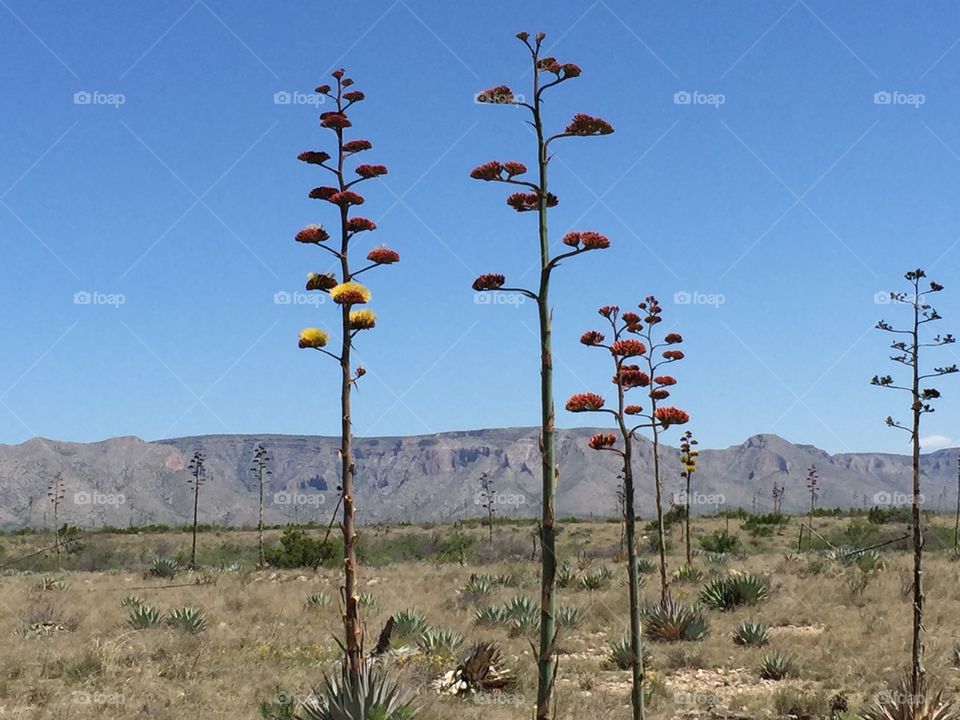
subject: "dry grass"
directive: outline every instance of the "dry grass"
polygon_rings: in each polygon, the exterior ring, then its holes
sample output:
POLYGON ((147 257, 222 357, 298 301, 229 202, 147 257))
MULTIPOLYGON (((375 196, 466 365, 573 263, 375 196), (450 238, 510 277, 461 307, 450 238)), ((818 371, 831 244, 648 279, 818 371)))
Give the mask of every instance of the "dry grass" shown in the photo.
MULTIPOLYGON (((142 572, 67 572, 67 589, 38 589, 38 581, 52 573, 0 576, 0 716, 16 718, 183 718, 203 711, 204 718, 260 717, 259 704, 280 697, 306 697, 338 658, 334 637, 340 635, 336 571, 205 571, 210 584, 178 586, 204 577, 199 573, 184 573, 171 582, 145 578, 142 572), (131 630, 121 599, 131 594, 162 610, 187 606, 201 607, 209 625, 195 636, 167 628, 131 630), (320 590, 335 600, 326 607, 305 608, 306 596, 320 590)), ((761 717, 802 711, 828 713, 831 695, 843 693, 855 709, 899 673, 908 660, 910 607, 902 597, 901 575, 909 571, 910 559, 901 552, 883 553, 885 567, 865 578, 862 570, 811 554, 794 555, 795 527, 748 546, 748 556, 717 565, 696 557, 705 581, 729 570, 749 571, 767 579, 771 598, 760 605, 728 612, 707 611, 711 633, 699 643, 651 644, 651 717, 671 717, 716 707, 761 717), (765 652, 790 654, 798 674, 781 682, 759 680, 757 669, 765 652), (739 647, 730 638, 739 622, 750 619, 770 625, 770 644, 761 648, 739 647)), ((388 615, 405 608, 421 609, 431 626, 462 632, 468 641, 496 640, 520 682, 512 694, 475 701, 436 696, 428 685, 456 660, 415 656, 395 661, 406 683, 418 692, 425 717, 431 720, 528 719, 536 689, 529 639, 499 627, 479 628, 471 621, 476 604, 500 604, 519 594, 536 601, 538 563, 529 561, 529 526, 497 528, 499 546, 524 549, 526 555, 479 564, 417 562, 362 570, 362 589, 375 599, 365 614, 369 647, 388 615), (458 594, 472 574, 513 575, 516 587, 495 586, 489 598, 471 604, 458 594)), ((574 586, 560 591, 561 604, 582 608, 583 624, 562 634, 557 718, 583 716, 628 717, 629 672, 609 668, 608 649, 627 629, 625 566, 615 558, 619 528, 611 523, 566 525, 560 552, 573 565, 608 566, 615 575, 605 589, 590 591, 574 586)), ((960 612, 960 564, 939 553, 928 556, 927 668, 950 696, 960 689, 952 658, 960 612)), ((175 550, 185 541, 182 535, 97 539, 147 548, 145 563, 160 543, 175 550)), ((201 543, 255 544, 252 533, 201 536, 201 543)), ((702 583, 675 585, 675 598, 695 602, 702 583)), ((8 557, 42 539, 4 539, 8 557)), ((679 529, 674 531, 671 570, 683 563, 679 529)), ((722 527, 723 520, 703 520, 694 525, 697 534, 722 527)), ((644 600, 653 601, 659 592, 654 574, 643 588, 644 600)), ((821 519, 817 530, 829 533, 850 520, 821 519)), ((436 532, 405 527, 391 533, 436 532)), ((482 543, 484 528, 468 529, 482 543)), ((747 539, 735 520, 729 528, 747 539)))

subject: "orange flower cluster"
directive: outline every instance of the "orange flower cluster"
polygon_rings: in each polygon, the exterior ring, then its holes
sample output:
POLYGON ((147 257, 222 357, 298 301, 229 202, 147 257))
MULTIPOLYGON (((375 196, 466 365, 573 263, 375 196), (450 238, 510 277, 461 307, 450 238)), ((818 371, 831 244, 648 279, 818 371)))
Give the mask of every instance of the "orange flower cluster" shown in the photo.
MULTIPOLYGON (((531 211, 539 210, 540 194, 535 192, 525 193, 521 193, 517 192, 509 196, 507 200, 507 204, 518 212, 531 211)), ((555 207, 559 202, 557 197, 552 193, 548 193, 546 203, 547 207, 555 207)))
POLYGON ((565 133, 581 136, 604 135, 610 134, 614 132, 613 127, 606 121, 600 118, 581 113, 574 115, 572 120, 565 129, 565 133))
POLYGON ((324 242, 330 238, 329 234, 321 226, 311 225, 302 229, 296 234, 295 239, 298 242, 308 244, 318 244, 324 242))
POLYGON ((377 165, 361 164, 356 167, 355 172, 364 179, 369 179, 384 175, 388 173, 387 167, 383 165, 377 165))
POLYGON ((574 395, 569 398, 565 406, 567 411, 576 413, 594 411, 600 410, 604 404, 604 400, 600 395, 593 393, 580 393, 574 395))
POLYGON ((378 264, 390 264, 399 262, 400 258, 399 253, 384 246, 371 250, 368 254, 367 259, 378 264))
POLYGON ((505 282, 505 276, 501 274, 483 274, 476 279, 472 286, 475 291, 480 291, 495 290, 501 288, 505 282))
POLYGON ((613 434, 607 434, 599 433, 594 435, 589 439, 588 444, 589 447, 594 450, 604 450, 612 448, 616 441, 616 436, 613 434))
POLYGON ((596 249, 604 249, 609 248, 610 243, 607 237, 599 233, 592 231, 586 231, 582 232, 569 232, 562 238, 562 242, 566 245, 577 248, 582 245, 583 249, 589 250, 596 249))
POLYGON ((582 344, 590 346, 596 346, 602 344, 605 338, 600 332, 591 330, 586 332, 581 336, 580 341, 582 344))
POLYGON ((610 350, 613 355, 619 356, 624 358, 629 357, 642 356, 646 351, 646 345, 641 341, 633 339, 616 340, 611 346, 610 350))
POLYGON ((320 126, 331 129, 344 129, 352 126, 352 124, 345 114, 337 112, 326 112, 321 114, 320 119, 320 126))
POLYGON ((367 140, 359 139, 346 142, 343 145, 344 152, 352 154, 358 152, 369 150, 372 148, 372 144, 367 140))
POLYGON ((686 424, 689 420, 689 415, 684 411, 678 408, 672 407, 661 407, 656 410, 655 415, 656 419, 659 420, 664 427, 677 424, 686 424))
POLYGON ((347 227, 348 232, 355 233, 365 231, 371 231, 376 230, 376 225, 373 221, 366 218, 358 217, 353 217, 348 220, 347 227))
POLYGON ((637 365, 626 365, 621 367, 620 371, 612 377, 612 382, 619 385, 625 389, 629 389, 637 387, 647 387, 650 383, 650 379, 648 374, 640 369, 637 365))

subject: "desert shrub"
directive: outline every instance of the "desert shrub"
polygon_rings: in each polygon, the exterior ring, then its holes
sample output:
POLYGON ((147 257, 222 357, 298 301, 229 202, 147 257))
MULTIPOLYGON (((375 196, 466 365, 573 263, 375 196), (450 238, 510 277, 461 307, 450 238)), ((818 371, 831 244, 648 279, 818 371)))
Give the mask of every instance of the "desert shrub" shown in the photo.
POLYGON ((738 553, 742 551, 742 543, 738 536, 724 529, 702 535, 699 539, 699 543, 703 551, 714 553, 738 553))
POLYGON ((272 566, 280 568, 288 568, 315 567, 329 565, 339 560, 342 556, 342 541, 338 538, 330 537, 326 543, 319 539, 308 536, 303 529, 288 527, 283 532, 279 540, 279 544, 266 547, 264 554, 266 562, 272 566))
POLYGON ((459 531, 455 531, 445 536, 440 543, 436 553, 437 559, 444 562, 457 562, 464 565, 472 555, 476 542, 473 537, 465 533, 459 531))
POLYGON ((908 524, 912 522, 912 508, 908 506, 881 508, 875 506, 870 509, 867 514, 867 521, 872 524, 879 525, 894 523, 899 524, 908 524))
POLYGON ((156 578, 167 579, 174 579, 184 568, 175 560, 168 558, 158 557, 152 563, 148 571, 149 575, 156 578))

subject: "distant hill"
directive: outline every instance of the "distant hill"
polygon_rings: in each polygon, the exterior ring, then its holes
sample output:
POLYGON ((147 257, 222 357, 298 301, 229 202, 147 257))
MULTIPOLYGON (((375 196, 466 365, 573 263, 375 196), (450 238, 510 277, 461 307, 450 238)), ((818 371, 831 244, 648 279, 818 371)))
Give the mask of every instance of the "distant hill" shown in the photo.
MULTIPOLYGON (((191 518, 192 500, 186 467, 194 450, 204 451, 210 478, 201 488, 201 521, 252 526, 257 514, 257 483, 249 468, 254 445, 262 441, 272 457, 272 474, 265 502, 268 523, 329 519, 337 502, 338 440, 330 437, 269 435, 210 435, 149 442, 127 436, 94 443, 70 443, 36 438, 18 445, 0 445, 0 527, 41 526, 50 509, 46 487, 57 472, 63 472, 66 493, 61 519, 83 527, 153 523, 180 524, 191 518)), ((540 501, 537 428, 503 428, 418 436, 363 438, 356 441, 358 505, 362 522, 413 520, 451 520, 483 513, 476 499, 479 476, 486 471, 495 482, 500 517, 533 516, 540 501)), ((910 457, 877 453, 829 454, 810 445, 793 444, 775 435, 757 435, 726 449, 702 450, 695 480, 695 512, 716 512, 715 502, 751 508, 756 494, 758 510, 770 511, 772 483, 786 485, 785 511, 803 511, 809 503, 804 482, 809 465, 816 464, 821 481, 821 507, 844 507, 907 502, 910 482, 910 457)), ((585 446, 592 429, 558 430, 560 471, 559 514, 588 517, 616 515, 617 459, 612 453, 595 453, 585 446)), ((955 507, 958 448, 923 455, 925 505, 931 509, 955 507)), ((644 519, 653 515, 652 444, 642 441, 637 454, 638 508, 644 519)), ((680 491, 678 453, 674 447, 661 447, 666 494, 680 491)))

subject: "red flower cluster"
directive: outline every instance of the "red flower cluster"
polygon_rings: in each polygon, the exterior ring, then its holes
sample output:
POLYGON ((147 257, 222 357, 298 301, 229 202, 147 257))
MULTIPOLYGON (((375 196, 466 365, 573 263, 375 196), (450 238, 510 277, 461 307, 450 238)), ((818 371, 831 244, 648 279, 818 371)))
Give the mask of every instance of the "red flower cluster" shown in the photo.
POLYGON ((355 172, 364 179, 374 178, 388 173, 387 167, 383 165, 376 165, 362 164, 356 167, 355 172))
POLYGON ((538 60, 537 69, 549 72, 558 75, 563 74, 563 79, 577 77, 581 74, 581 68, 575 64, 571 63, 560 64, 554 57, 549 57, 538 60))
POLYGON ((315 88, 315 92, 321 94, 325 94, 323 95, 329 94, 331 89, 330 85, 326 84, 322 84, 315 88))
POLYGON ((680 343, 684 340, 681 335, 677 333, 671 332, 665 336, 664 341, 669 344, 676 344, 680 343))
POLYGON ((476 101, 481 103, 500 104, 509 104, 514 102, 514 95, 511 89, 506 85, 502 85, 479 92, 476 96, 476 101))
MULTIPOLYGON (((539 210, 539 205, 540 196, 537 192, 525 193, 521 193, 517 192, 509 196, 507 200, 507 204, 518 212, 539 210)), ((547 207, 555 207, 558 203, 558 199, 553 193, 548 193, 546 203, 547 207)))
POLYGON ((650 396, 654 400, 663 400, 669 397, 670 395, 669 391, 662 389, 658 389, 651 391, 650 396))
POLYGON ((610 245, 609 240, 601 234, 593 231, 586 231, 584 232, 569 232, 561 239, 564 244, 575 248, 580 247, 582 242, 583 249, 589 250, 596 249, 607 249, 610 245))
POLYGON ((336 286, 338 283, 337 279, 331 274, 325 274, 311 273, 308 278, 305 289, 309 291, 315 290, 326 291, 336 286))
POLYGON ((599 433, 594 435, 589 439, 588 444, 589 447, 594 450, 603 450, 612 448, 616 441, 616 436, 613 434, 605 434, 599 433))
POLYGON ((638 340, 632 339, 618 340, 611 345, 611 353, 616 356, 629 357, 642 356, 646 351, 646 347, 644 343, 638 340))
POLYGON ((624 413, 628 415, 638 415, 642 413, 642 406, 634 404, 629 404, 624 409, 624 413))
POLYGON ((399 253, 384 246, 371 250, 368 254, 367 259, 372 262, 379 264, 390 264, 399 262, 400 258, 399 253))
POLYGON ((513 177, 517 175, 521 175, 527 173, 527 168, 523 163, 515 161, 507 161, 503 163, 503 168, 507 173, 508 177, 513 177))
POLYGON ((327 200, 337 193, 337 189, 329 186, 323 186, 312 189, 308 195, 312 199, 316 199, 327 200))
POLYGON ((675 385, 677 381, 674 377, 670 376, 655 376, 654 379, 654 383, 660 386, 670 386, 675 385))
POLYGON ((298 154, 298 159, 304 162, 312 164, 321 164, 330 159, 330 155, 328 153, 321 151, 305 151, 298 154))
POLYGON ((343 150, 347 153, 354 153, 372 149, 372 145, 368 140, 359 139, 350 141, 343 144, 343 150))
POLYGON ((567 411, 576 413, 600 410, 604 404, 604 400, 600 395, 593 393, 581 393, 573 395, 569 398, 565 406, 567 411))
POLYGON ((587 331, 581 336, 580 341, 582 344, 590 346, 596 346, 602 344, 605 338, 600 332, 591 330, 592 331, 587 331))
POLYGON ((608 318, 615 315, 619 312, 619 307, 615 305, 609 306, 604 306, 598 309, 598 313, 602 316, 608 318))
POLYGON ((345 73, 345 68, 341 68, 331 72, 331 76, 338 80, 342 78, 345 73))
POLYGON ((503 169, 503 165, 497 161, 490 161, 479 166, 473 169, 470 174, 471 178, 480 180, 489 181, 497 180, 501 179, 501 173, 503 169))
POLYGON ((360 91, 351 91, 344 94, 343 98, 351 103, 365 100, 365 94, 360 91))
POLYGON ((575 115, 570 124, 566 127, 564 132, 569 134, 581 136, 602 135, 612 134, 614 131, 613 127, 605 120, 585 114, 580 113, 575 115))
POLYGON ((637 387, 647 387, 650 383, 649 375, 641 370, 637 365, 628 365, 622 366, 619 373, 613 376, 612 382, 619 385, 625 389, 629 389, 637 387))
POLYGON ((359 194, 349 190, 345 190, 331 195, 327 200, 332 203, 344 207, 352 205, 360 205, 364 203, 364 198, 359 194))
POLYGON ((679 350, 668 350, 663 352, 663 357, 668 360, 674 361, 684 359, 684 353, 679 350))
POLYGON ((495 290, 501 288, 505 282, 505 276, 501 274, 483 274, 476 279, 472 286, 475 291, 495 290))
POLYGON ((308 244, 316 244, 324 242, 330 238, 329 234, 320 226, 312 225, 302 229, 296 234, 295 239, 298 242, 308 244))
POLYGON ((375 230, 377 226, 373 221, 366 218, 358 217, 348 219, 347 228, 349 232, 354 233, 365 231, 371 231, 375 230))
POLYGON ((655 415, 656 419, 659 420, 664 427, 677 424, 686 424, 689 420, 689 414, 682 410, 674 407, 661 407, 656 410, 655 415))
POLYGON ((320 125, 323 127, 333 129, 344 129, 352 126, 352 124, 345 114, 336 112, 326 112, 321 114, 320 119, 320 125))

